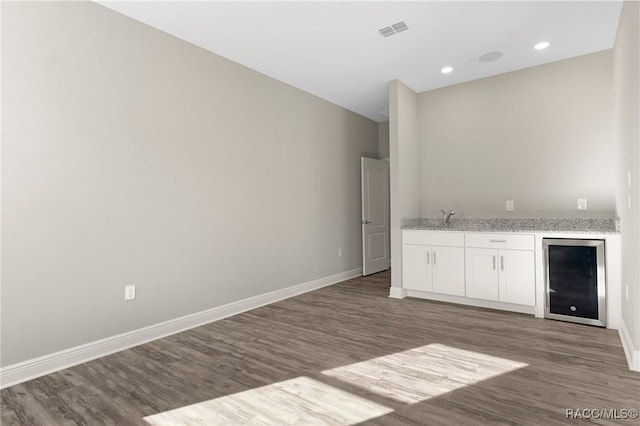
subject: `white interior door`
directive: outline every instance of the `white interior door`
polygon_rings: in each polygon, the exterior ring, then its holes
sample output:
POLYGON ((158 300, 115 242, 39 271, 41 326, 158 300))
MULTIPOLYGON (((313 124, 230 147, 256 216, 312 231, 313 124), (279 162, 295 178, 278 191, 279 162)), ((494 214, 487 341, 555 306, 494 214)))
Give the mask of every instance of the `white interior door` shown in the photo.
POLYGON ((363 157, 361 157, 362 211, 362 234, 363 256, 363 275, 368 275, 388 269, 390 265, 389 234, 390 230, 389 217, 389 163, 385 161, 363 157))

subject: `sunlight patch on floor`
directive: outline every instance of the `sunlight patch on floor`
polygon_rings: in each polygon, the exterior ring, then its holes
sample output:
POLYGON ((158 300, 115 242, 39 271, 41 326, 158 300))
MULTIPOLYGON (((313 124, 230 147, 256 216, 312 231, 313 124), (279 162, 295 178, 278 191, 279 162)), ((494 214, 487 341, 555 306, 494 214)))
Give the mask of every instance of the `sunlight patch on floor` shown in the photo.
POLYGON ((487 379, 527 366, 527 364, 476 352, 459 349, 436 343, 324 371, 322 373, 387 398, 410 404, 420 402, 487 379))
POLYGON ((156 426, 171 426, 200 424, 211 425, 236 425, 240 424, 261 425, 293 425, 310 424, 333 425, 353 425, 392 412, 391 408, 375 403, 305 376, 301 377, 183 407, 145 417, 144 419, 148 424, 156 426))

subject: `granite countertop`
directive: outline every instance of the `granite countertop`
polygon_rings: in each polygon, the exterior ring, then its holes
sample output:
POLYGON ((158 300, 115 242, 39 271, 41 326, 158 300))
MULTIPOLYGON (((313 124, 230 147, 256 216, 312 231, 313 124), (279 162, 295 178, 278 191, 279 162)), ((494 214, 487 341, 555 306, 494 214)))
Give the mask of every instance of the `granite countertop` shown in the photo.
POLYGON ((508 218, 452 218, 448 225, 443 226, 441 218, 403 219, 402 230, 431 230, 454 231, 501 232, 540 232, 616 234, 620 233, 618 219, 545 219, 525 218, 518 219, 508 218))

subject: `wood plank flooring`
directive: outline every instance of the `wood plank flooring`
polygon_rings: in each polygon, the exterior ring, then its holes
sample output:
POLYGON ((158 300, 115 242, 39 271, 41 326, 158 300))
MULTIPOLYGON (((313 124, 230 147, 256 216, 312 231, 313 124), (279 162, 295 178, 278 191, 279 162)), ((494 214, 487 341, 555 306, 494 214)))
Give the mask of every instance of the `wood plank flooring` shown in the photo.
POLYGON ((638 424, 638 419, 566 419, 565 409, 616 409, 619 417, 623 409, 640 409, 640 373, 629 372, 617 332, 589 326, 538 319, 523 315, 408 298, 403 300, 388 299, 389 271, 371 276, 358 278, 123 351, 0 391, 2 425, 76 425, 283 424, 462 425, 638 424))

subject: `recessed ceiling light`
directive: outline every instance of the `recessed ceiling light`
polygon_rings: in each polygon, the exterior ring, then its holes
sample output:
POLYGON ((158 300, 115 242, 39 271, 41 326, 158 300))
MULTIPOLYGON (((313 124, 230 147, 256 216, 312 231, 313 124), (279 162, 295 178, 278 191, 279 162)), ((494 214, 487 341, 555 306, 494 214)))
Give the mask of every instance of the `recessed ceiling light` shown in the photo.
POLYGON ((446 66, 441 69, 441 71, 444 75, 445 74, 451 73, 453 70, 454 69, 450 66, 446 66))
POLYGON ((542 50, 545 49, 550 46, 550 43, 546 41, 545 41, 537 43, 534 47, 534 49, 538 50, 542 50))

